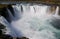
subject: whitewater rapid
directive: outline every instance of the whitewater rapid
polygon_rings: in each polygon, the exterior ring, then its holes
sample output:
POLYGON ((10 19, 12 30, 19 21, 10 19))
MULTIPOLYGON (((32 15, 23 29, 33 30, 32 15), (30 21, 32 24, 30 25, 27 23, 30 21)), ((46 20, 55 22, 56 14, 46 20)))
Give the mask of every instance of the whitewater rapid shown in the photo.
POLYGON ((50 14, 49 15, 50 11, 49 13, 48 11, 50 7, 51 6, 39 5, 26 5, 22 4, 24 5, 21 5, 17 6, 19 5, 13 6, 15 13, 16 19, 19 19, 15 21, 12 21, 11 23, 12 27, 17 31, 16 33, 17 37, 19 37, 24 36, 29 38, 30 39, 59 39, 60 37, 60 35, 57 35, 56 37, 56 33, 59 34, 60 32, 60 30, 57 29, 53 27, 54 26, 50 23, 53 22, 56 17, 57 16, 59 15, 57 15, 59 8, 57 7, 55 11, 54 11, 50 14), (52 14, 52 13, 56 13, 56 14, 52 14), (21 12, 21 10, 22 10, 22 11, 21 12))
MULTIPOLYGON (((58 14, 59 13, 59 7, 57 5, 56 10, 53 10, 53 12, 51 12, 50 8, 51 8, 51 6, 44 5, 40 4, 39 5, 37 4, 35 5, 35 4, 31 5, 30 4, 17 4, 17 5, 13 5, 12 7, 13 7, 13 9, 15 13, 14 13, 14 16, 12 16, 11 12, 9 11, 9 9, 6 10, 9 12, 10 15, 9 16, 10 16, 10 19, 12 20, 11 23, 7 24, 10 29, 10 33, 9 33, 11 36, 13 36, 13 37, 26 37, 30 39, 60 39, 60 30, 56 28, 57 27, 60 26, 60 25, 58 25, 58 22, 60 23, 60 21, 59 20, 60 20, 60 16, 58 14), (55 22, 56 20, 58 20, 58 22, 55 22), (56 25, 56 27, 53 26, 56 25), (58 19, 59 19, 59 20, 58 19)), ((7 20, 6 23, 8 23, 7 20)), ((8 31, 7 32, 8 32, 8 31)))

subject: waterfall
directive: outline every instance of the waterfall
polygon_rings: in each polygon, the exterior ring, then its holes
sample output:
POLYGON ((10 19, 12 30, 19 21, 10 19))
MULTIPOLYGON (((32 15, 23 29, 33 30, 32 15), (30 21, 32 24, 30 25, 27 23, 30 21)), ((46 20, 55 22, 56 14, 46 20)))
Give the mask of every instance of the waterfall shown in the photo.
POLYGON ((2 16, 0 18, 0 23, 4 25, 5 25, 5 26, 7 30, 4 32, 7 32, 3 34, 8 34, 15 37, 16 35, 13 29, 7 20, 2 16))
MULTIPOLYGON (((13 34, 14 33, 10 34, 14 37, 15 36, 16 37, 23 37, 23 36, 28 38, 31 39, 59 39, 60 37, 60 30, 55 28, 51 23, 52 22, 54 22, 56 18, 57 17, 55 16, 60 16, 58 15, 59 7, 56 8, 56 10, 53 10, 54 12, 48 12, 48 9, 50 11, 50 6, 44 5, 37 5, 39 4, 36 5, 32 4, 34 5, 26 4, 19 4, 11 6, 13 7, 15 14, 14 12, 15 17, 11 16, 13 15, 10 14, 12 20, 14 18, 14 19, 10 24, 10 28, 14 31, 10 31, 15 33, 13 34), (51 13, 56 13, 54 14, 51 13), (52 14, 49 14, 50 13, 52 14), (14 34, 15 34, 16 35, 14 35, 14 34)), ((11 12, 9 11, 8 9, 9 13, 11 12)), ((60 17, 58 17, 58 18, 59 18, 60 17)), ((55 24, 54 23, 54 25, 55 25, 55 24)), ((60 26, 60 25, 59 24, 59 26, 60 26)))
POLYGON ((56 11, 55 16, 58 17, 59 17, 58 12, 59 14, 59 7, 57 6, 56 10, 55 13, 56 11))
POLYGON ((16 6, 17 5, 13 6, 12 6, 14 10, 15 14, 15 18, 18 19, 20 19, 22 14, 23 9, 21 4, 19 7, 18 5, 16 6))
POLYGON ((7 9, 9 16, 9 17, 11 21, 14 20, 14 17, 8 8, 7 9))

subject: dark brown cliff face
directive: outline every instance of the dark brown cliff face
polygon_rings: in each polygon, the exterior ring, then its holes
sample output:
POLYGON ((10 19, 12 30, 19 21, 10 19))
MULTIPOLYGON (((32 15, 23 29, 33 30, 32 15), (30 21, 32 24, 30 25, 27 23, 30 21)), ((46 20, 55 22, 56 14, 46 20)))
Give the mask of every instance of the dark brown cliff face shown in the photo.
POLYGON ((11 2, 10 5, 13 1, 15 5, 17 2, 29 2, 33 3, 33 2, 37 3, 41 3, 51 5, 60 5, 60 0, 0 0, 2 2, 0 3, 5 2, 7 3, 8 1, 8 3, 11 2))
POLYGON ((60 14, 60 6, 59 8, 59 16, 60 14))
POLYGON ((9 12, 7 11, 7 7, 8 8, 13 16, 14 16, 14 11, 11 5, 3 5, 5 4, 1 5, 0 10, 0 15, 4 17, 8 22, 11 22, 11 17, 10 19, 9 12), (2 6, 3 6, 3 7, 2 8, 2 6))
POLYGON ((58 6, 49 6, 49 9, 47 10, 47 14, 52 15, 56 13, 52 13, 56 11, 57 7, 58 6))
POLYGON ((20 3, 24 2, 31 3, 36 3, 48 5, 50 5, 54 6, 52 5, 56 6, 60 6, 60 0, 0 0, 1 4, 0 2, 0 8, 6 7, 10 4, 13 4, 11 5, 20 3), (2 3, 3 3, 3 4, 2 5, 2 3), (6 3, 8 4, 5 4, 6 3))

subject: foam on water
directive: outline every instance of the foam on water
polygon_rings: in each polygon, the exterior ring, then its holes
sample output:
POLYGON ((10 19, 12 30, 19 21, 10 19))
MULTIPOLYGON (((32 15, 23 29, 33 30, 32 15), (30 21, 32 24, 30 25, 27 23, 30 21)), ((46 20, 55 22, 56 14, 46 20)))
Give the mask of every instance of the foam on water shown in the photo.
POLYGON ((28 4, 19 4, 11 6, 13 7, 15 14, 14 12, 14 16, 12 15, 9 9, 6 10, 10 13, 8 13, 11 20, 12 20, 10 24, 4 17, 0 17, 0 23, 5 24, 3 25, 8 25, 6 27, 8 28, 8 32, 7 30, 6 34, 9 34, 14 37, 23 37, 23 36, 28 38, 31 39, 60 39, 60 30, 57 28, 55 28, 60 26, 60 25, 57 24, 60 24, 60 21, 57 22, 57 20, 60 20, 60 16, 58 15, 59 11, 59 7, 57 6, 56 10, 53 10, 53 12, 50 12, 50 10, 51 6, 48 6, 40 4, 32 4, 34 5, 28 4), (56 14, 51 14, 54 13, 56 14), (49 13, 50 13, 50 14, 49 15, 49 13), (56 22, 58 23, 55 23, 56 22), (55 27, 54 28, 54 26, 55 26, 55 27))
MULTIPOLYGON (((60 38, 60 37, 57 38, 58 35, 56 37, 56 33, 58 33, 59 34, 60 33, 60 30, 57 29, 52 26, 52 24, 49 23, 52 22, 52 18, 54 19, 55 16, 56 16, 56 14, 54 15, 51 14, 50 16, 47 12, 50 6, 45 6, 45 5, 41 6, 40 5, 24 5, 23 3, 22 5, 19 5, 19 8, 17 4, 16 6, 13 6, 14 9, 15 9, 14 7, 17 7, 16 9, 17 9, 17 11, 19 11, 19 12, 17 12, 15 11, 17 14, 14 15, 17 15, 19 18, 18 20, 15 21, 13 21, 11 23, 12 26, 15 30, 17 30, 18 32, 16 32, 17 37, 20 37, 21 35, 29 38, 29 39, 57 39, 60 38), (23 12, 21 12, 21 6, 22 6, 23 12), (20 18, 20 15, 21 15, 21 18, 20 18), (19 14, 19 13, 21 13, 19 14), (21 14, 22 13, 22 14, 21 14)), ((54 13, 58 13, 58 11, 54 13)), ((58 8, 57 9, 58 10, 58 8)), ((49 12, 50 13, 50 12, 49 12)), ((60 35, 59 35, 60 36, 60 35)))

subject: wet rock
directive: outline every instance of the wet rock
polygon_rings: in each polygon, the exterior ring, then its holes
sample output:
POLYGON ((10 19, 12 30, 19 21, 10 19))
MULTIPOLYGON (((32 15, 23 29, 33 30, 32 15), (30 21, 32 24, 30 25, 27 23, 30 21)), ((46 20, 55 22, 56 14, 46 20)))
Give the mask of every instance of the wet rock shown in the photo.
MULTIPOLYGON (((11 22, 12 20, 10 16, 10 14, 14 15, 12 14, 15 12, 11 13, 8 12, 6 7, 3 8, 1 8, 0 11, 0 15, 4 17, 8 22, 11 22)), ((11 10, 12 12, 12 9, 8 9, 11 10)))
POLYGON ((11 39, 13 38, 9 35, 5 35, 2 30, 3 29, 5 29, 4 25, 0 23, 0 39, 11 39))
POLYGON ((22 37, 20 38, 16 38, 19 39, 30 39, 26 37, 22 37))
POLYGON ((47 10, 48 12, 48 14, 56 14, 52 12, 56 12, 55 11, 57 7, 55 6, 50 6, 49 10, 47 10))
POLYGON ((9 23, 11 21, 9 17, 9 15, 6 8, 7 7, 3 8, 0 10, 0 15, 3 16, 9 23))
POLYGON ((11 12, 14 17, 14 11, 12 7, 12 5, 8 5, 8 7, 7 7, 11 12))
POLYGON ((60 5, 59 7, 59 11, 58 15, 60 15, 60 5))

